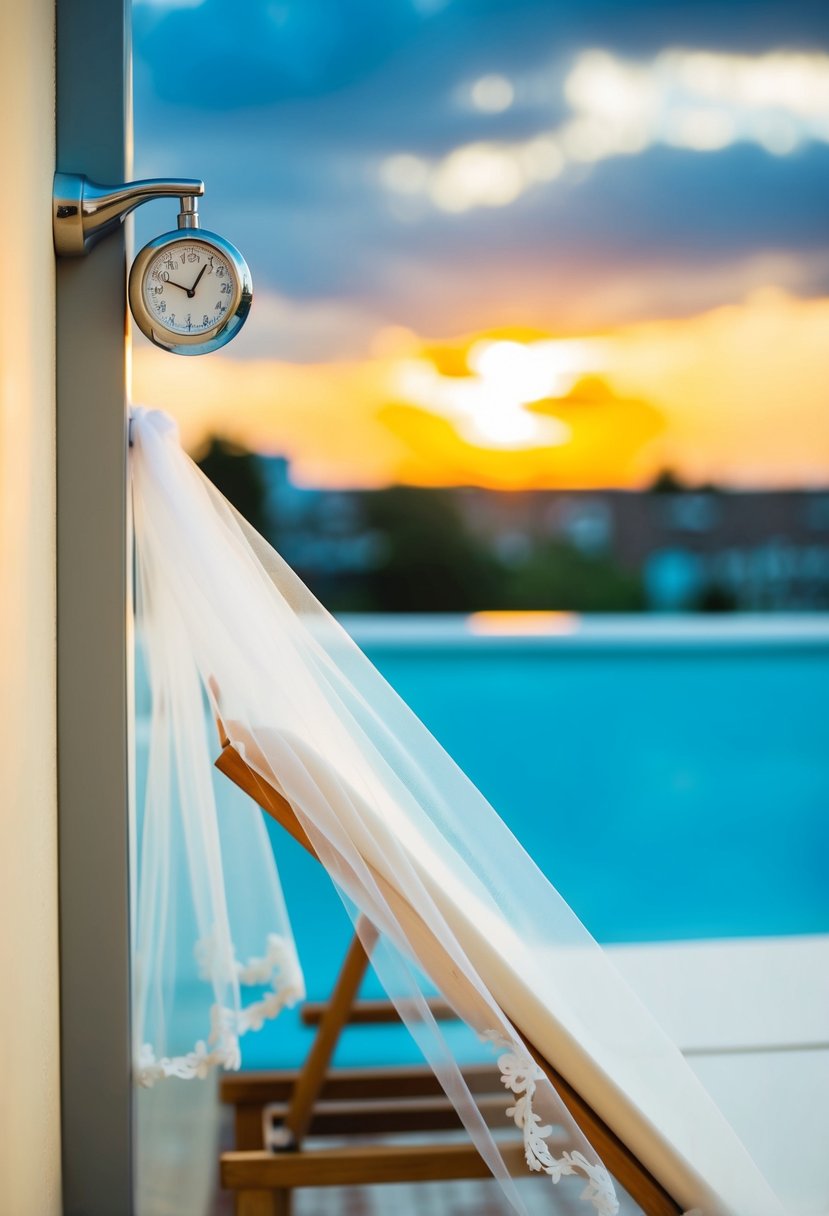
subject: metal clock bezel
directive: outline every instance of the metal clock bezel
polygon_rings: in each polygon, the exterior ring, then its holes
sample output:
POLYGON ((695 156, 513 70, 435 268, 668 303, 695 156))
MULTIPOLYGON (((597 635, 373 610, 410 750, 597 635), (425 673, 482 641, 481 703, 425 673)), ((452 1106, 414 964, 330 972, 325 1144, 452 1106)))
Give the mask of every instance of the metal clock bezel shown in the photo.
POLYGON ((237 335, 247 319, 252 299, 252 281, 248 266, 241 254, 232 244, 217 234, 201 228, 178 228, 153 239, 144 246, 135 258, 130 272, 128 293, 131 311, 138 327, 153 344, 171 353, 183 355, 202 355, 219 349, 237 335), (159 251, 172 244, 202 245, 217 252, 226 260, 232 271, 233 293, 226 317, 220 324, 195 334, 178 334, 164 328, 149 310, 144 297, 144 280, 150 264, 159 251))

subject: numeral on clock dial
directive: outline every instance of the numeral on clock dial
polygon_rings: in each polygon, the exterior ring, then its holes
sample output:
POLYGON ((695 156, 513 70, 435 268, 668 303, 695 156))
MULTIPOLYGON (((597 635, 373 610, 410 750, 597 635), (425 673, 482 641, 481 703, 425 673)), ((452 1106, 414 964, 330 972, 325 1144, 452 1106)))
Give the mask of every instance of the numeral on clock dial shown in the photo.
POLYGON ((225 318, 234 289, 232 268, 222 254, 212 249, 208 252, 205 246, 183 241, 180 246, 160 250, 144 272, 143 296, 149 312, 164 330, 171 333, 196 334, 209 331, 225 318), (216 286, 211 289, 209 279, 212 274, 220 281, 219 298, 210 308, 211 297, 215 298, 216 286), (186 305, 192 305, 191 310, 187 312, 186 305))

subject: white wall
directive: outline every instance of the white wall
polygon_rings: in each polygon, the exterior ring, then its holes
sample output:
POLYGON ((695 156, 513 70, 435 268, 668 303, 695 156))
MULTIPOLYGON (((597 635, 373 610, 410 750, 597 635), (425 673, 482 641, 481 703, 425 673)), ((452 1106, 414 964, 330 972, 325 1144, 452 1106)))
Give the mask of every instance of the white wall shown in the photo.
POLYGON ((0 162, 3 168, 3 237, 0 254, 5 295, 0 340, 0 1216, 49 1216, 60 1211, 59 1052, 55 686, 55 518, 54 261, 51 242, 51 182, 54 165, 53 0, 13 0, 0 4, 0 162))

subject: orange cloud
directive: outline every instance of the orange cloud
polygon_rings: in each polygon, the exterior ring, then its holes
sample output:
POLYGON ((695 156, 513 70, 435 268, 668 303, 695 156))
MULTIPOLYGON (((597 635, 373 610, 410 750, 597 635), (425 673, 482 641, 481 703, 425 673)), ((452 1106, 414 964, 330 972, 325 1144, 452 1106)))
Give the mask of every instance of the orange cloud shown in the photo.
POLYGON ((176 359, 143 345, 135 348, 134 399, 167 409, 178 418, 185 442, 193 446, 215 431, 256 449, 286 455, 299 482, 335 486, 374 486, 399 481, 428 485, 468 483, 507 488, 643 486, 666 464, 690 480, 742 485, 820 484, 829 480, 829 299, 800 300, 769 289, 754 293, 744 303, 686 318, 639 323, 561 340, 534 329, 471 335, 451 342, 391 341, 381 331, 367 359, 300 365, 268 360, 241 361, 224 354, 202 359, 176 359))
POLYGON ((379 414, 382 421, 405 443, 410 455, 399 468, 400 479, 417 485, 470 484, 505 490, 551 487, 566 488, 592 488, 616 484, 632 484, 642 475, 641 457, 651 439, 661 431, 663 423, 657 410, 642 401, 620 399, 598 378, 580 381, 566 397, 545 399, 526 406, 529 413, 538 417, 548 416, 567 427, 570 439, 557 445, 502 449, 473 444, 463 438, 448 420, 421 408, 403 404, 390 405, 379 414))
POLYGON ((662 320, 623 327, 613 334, 607 381, 619 395, 642 394, 665 416, 666 429, 651 454, 662 464, 674 467, 690 480, 721 482, 743 487, 762 486, 819 485, 829 483, 829 299, 801 300, 773 288, 754 292, 744 304, 719 308, 687 320, 662 320))

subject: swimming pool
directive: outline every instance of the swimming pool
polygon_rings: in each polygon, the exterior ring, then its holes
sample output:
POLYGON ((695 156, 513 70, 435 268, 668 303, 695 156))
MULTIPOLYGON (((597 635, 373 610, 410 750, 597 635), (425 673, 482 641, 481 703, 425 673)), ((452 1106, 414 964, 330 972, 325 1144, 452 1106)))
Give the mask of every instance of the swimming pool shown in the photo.
MULTIPOLYGON (((829 777, 824 706, 829 677, 829 625, 820 619, 697 621, 564 621, 540 636, 472 632, 461 619, 352 619, 345 622, 366 653, 492 802, 510 827, 598 939, 607 943, 736 938, 829 932, 829 777)), ((322 869, 272 823, 272 836, 311 998, 327 995, 350 936, 350 924, 322 869)), ((244 1064, 254 1068, 293 1061, 307 1040, 291 1016, 246 1039, 244 1064)), ((408 1058, 413 1050, 394 1028, 375 1028, 349 1036, 340 1062, 408 1058)))
POLYGON ((805 933, 829 930, 829 757, 825 712, 829 673, 829 631, 801 619, 785 631, 756 622, 716 626, 576 624, 570 633, 542 637, 469 636, 460 623, 433 624, 432 641, 399 624, 397 637, 368 622, 354 622, 351 629, 377 666, 481 789, 599 941, 612 942, 805 933))

